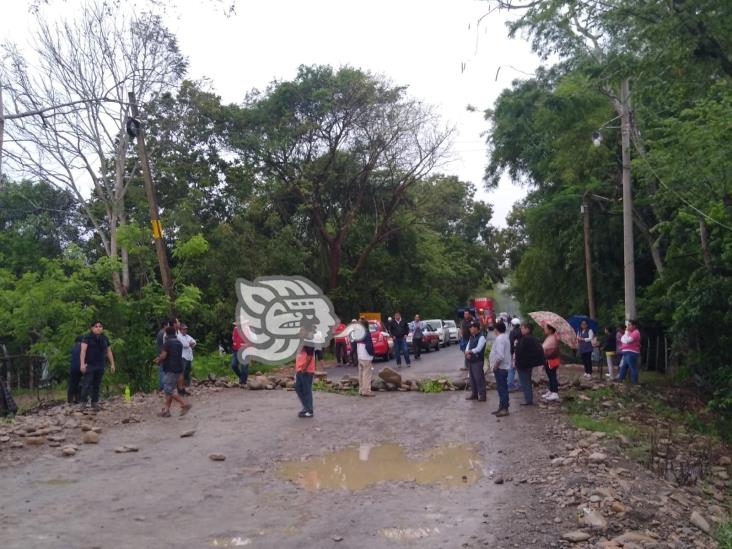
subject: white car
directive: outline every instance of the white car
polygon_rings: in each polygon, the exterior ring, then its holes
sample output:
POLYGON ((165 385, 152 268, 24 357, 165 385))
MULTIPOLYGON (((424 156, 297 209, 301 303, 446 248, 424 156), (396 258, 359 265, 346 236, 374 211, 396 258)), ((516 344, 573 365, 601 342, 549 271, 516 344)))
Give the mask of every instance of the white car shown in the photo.
POLYGON ((459 335, 460 333, 455 321, 453 320, 444 320, 444 328, 448 333, 448 345, 451 343, 457 343, 459 340, 459 335))
POLYGON ((439 338, 439 342, 442 347, 448 346, 450 343, 449 332, 446 328, 445 321, 438 319, 430 319, 425 322, 430 325, 436 331, 439 338))

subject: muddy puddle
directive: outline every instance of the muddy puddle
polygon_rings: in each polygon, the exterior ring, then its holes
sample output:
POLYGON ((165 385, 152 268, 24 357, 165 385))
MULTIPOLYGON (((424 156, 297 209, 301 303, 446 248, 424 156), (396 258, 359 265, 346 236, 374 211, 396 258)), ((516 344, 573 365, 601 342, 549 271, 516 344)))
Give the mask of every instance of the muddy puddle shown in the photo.
POLYGON ((284 462, 276 469, 276 477, 289 480, 310 491, 342 489, 359 490, 382 481, 411 481, 420 484, 438 485, 444 488, 472 484, 482 476, 477 449, 470 445, 460 445, 435 448, 414 457, 408 456, 401 445, 390 443, 388 444, 363 444, 301 461, 284 462))

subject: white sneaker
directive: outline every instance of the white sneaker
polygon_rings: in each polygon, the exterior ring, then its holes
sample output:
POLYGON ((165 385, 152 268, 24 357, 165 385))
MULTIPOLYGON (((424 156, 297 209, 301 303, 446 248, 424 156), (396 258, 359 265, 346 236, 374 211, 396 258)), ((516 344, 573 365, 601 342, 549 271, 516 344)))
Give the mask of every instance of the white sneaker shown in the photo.
POLYGON ((542 396, 541 394, 541 398, 545 398, 551 394, 551 391, 549 391, 545 392, 542 396))
POLYGON ((550 401, 558 401, 559 399, 559 397, 558 393, 550 393, 546 398, 545 396, 545 400, 550 401))

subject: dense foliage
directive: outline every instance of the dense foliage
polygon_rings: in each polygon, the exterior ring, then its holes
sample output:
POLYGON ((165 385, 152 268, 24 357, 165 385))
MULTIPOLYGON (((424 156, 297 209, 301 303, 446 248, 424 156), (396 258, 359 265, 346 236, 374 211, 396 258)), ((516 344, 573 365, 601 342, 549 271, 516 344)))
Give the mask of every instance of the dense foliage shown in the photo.
MULTIPOLYGON (((242 104, 225 104, 201 84, 188 81, 144 106, 147 141, 168 248, 176 299, 169 304, 159 284, 158 264, 149 232, 149 214, 134 143, 127 150, 129 184, 125 196, 125 224, 116 231, 129 262, 129 291, 117 292, 111 275, 120 267, 115 258, 107 257, 74 194, 41 181, 3 181, 0 197, 0 339, 10 354, 44 354, 58 374, 65 372, 74 336, 84 332, 92 318, 103 320, 120 367, 116 380, 141 388, 150 387, 155 334, 160 321, 173 311, 190 325, 190 333, 199 340, 198 354, 227 347, 235 306, 234 279, 277 274, 303 274, 325 289, 346 321, 361 311, 419 313, 427 317, 449 317, 476 287, 487 287, 500 278, 489 205, 475 200, 472 185, 436 171, 450 134, 428 108, 408 96, 405 89, 355 68, 302 67, 293 82, 274 82, 265 92, 251 92, 242 104)), ((100 202, 94 196, 84 207, 97 208, 100 202)))
POLYGON ((732 112, 732 4, 708 0, 704 2, 551 0, 521 4, 499 2, 517 14, 510 31, 528 33, 537 52, 557 63, 506 89, 487 116, 492 126, 489 139, 490 158, 485 181, 492 186, 505 171, 531 189, 527 198, 513 210, 513 224, 499 240, 514 243, 511 260, 513 288, 525 309, 551 309, 563 314, 587 313, 581 204, 587 197, 591 213, 591 254, 599 321, 618 325, 623 319, 623 258, 620 124, 617 120, 620 81, 630 80, 632 115, 632 168, 634 203, 635 265, 638 290, 638 316, 646 335, 665 334, 672 342, 671 366, 680 375, 686 374, 713 397, 711 405, 732 415, 732 315, 728 304, 732 289, 732 152, 729 137, 732 112), (594 131, 601 133, 599 147, 592 144, 594 131))

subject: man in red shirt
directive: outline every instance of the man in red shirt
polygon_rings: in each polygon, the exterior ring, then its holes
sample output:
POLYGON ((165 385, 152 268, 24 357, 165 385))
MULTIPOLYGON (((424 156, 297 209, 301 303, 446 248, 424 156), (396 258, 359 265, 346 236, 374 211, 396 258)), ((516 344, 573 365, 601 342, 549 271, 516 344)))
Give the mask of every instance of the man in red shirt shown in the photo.
MULTIPOLYGON (((347 345, 347 337, 335 337, 335 349, 336 363, 339 367, 341 364, 346 365, 348 361, 346 349, 347 345)), ((342 322, 340 322, 335 331, 335 334, 341 333, 347 326, 342 322)))
POLYGON ((232 333, 232 354, 231 367, 235 374, 238 376, 240 385, 245 385, 247 382, 249 370, 249 359, 247 356, 242 363, 239 357, 239 350, 246 347, 248 343, 242 332, 239 328, 235 321, 232 333))

